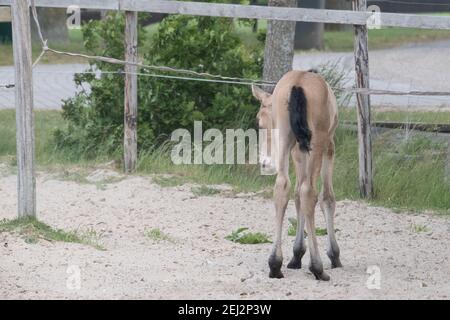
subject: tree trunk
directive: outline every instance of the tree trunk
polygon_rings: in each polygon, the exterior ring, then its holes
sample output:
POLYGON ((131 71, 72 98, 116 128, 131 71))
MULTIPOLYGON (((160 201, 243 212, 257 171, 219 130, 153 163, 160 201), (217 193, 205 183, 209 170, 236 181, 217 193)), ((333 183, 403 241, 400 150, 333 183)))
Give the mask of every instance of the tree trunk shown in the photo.
MULTIPOLYGON (((324 45, 323 39, 324 27, 324 23, 297 22, 295 32, 295 40, 294 45, 295 49, 301 49, 305 50, 312 49, 323 49, 324 45)), ((325 0, 298 0, 298 7, 320 9, 325 9, 325 0)))
MULTIPOLYGON (((268 22, 265 46, 264 64, 263 77, 265 81, 278 81, 284 74, 292 69, 292 65, 294 52, 294 46, 295 22, 287 21, 277 21, 269 20, 268 22)), ((298 1, 294 0, 269 0, 269 6, 286 7, 296 7, 298 1)), ((264 89, 268 92, 272 92, 274 87, 265 87, 264 89)))
MULTIPOLYGON (((37 8, 37 12, 41 28, 44 38, 49 40, 50 45, 56 41, 63 42, 68 42, 68 30, 66 22, 67 18, 66 9, 54 8, 37 8)), ((33 18, 31 18, 32 33, 32 37, 33 41, 39 41, 39 37, 37 31, 36 25, 33 18)))
MULTIPOLYGON (((327 9, 338 10, 352 10, 352 4, 351 0, 327 0, 325 8, 327 9)), ((353 30, 352 25, 340 24, 326 24, 325 26, 325 30, 336 31, 351 31, 353 30)))

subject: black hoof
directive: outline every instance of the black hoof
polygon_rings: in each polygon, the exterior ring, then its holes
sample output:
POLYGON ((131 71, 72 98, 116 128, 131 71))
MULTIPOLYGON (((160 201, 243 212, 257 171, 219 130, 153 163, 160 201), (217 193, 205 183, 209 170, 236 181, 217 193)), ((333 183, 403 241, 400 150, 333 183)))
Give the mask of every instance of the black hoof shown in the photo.
POLYGON ((293 257, 289 263, 288 262, 287 268, 292 269, 301 269, 302 263, 301 264, 301 259, 294 257, 293 257))
POLYGON ((334 268, 339 268, 343 267, 342 263, 341 263, 339 258, 335 259, 331 262, 331 267, 334 268))
POLYGON ((278 257, 274 254, 272 254, 269 258, 268 264, 269 264, 270 271, 269 276, 271 278, 277 278, 279 279, 284 277, 282 273, 281 272, 282 262, 282 258, 278 257))
POLYGON ((340 261, 339 255, 339 251, 338 251, 335 253, 331 252, 327 252, 327 255, 329 258, 330 259, 332 268, 337 268, 342 267, 342 265, 340 261))
POLYGON ((314 268, 310 267, 309 269, 313 274, 315 276, 316 280, 328 281, 330 280, 330 276, 326 274, 323 270, 318 270, 314 268))
POLYGON ((282 270, 271 270, 269 273, 269 278, 274 278, 279 279, 284 278, 284 276, 281 271, 282 270))

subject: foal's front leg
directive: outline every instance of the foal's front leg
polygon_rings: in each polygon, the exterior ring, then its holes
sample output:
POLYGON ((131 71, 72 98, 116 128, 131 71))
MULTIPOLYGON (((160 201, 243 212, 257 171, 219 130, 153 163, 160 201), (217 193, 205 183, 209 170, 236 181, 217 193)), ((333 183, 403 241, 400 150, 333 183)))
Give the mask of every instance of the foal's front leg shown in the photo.
POLYGON ((287 145, 285 145, 280 147, 280 152, 278 157, 279 161, 279 166, 274 191, 274 201, 276 213, 276 238, 273 249, 268 262, 270 269, 269 278, 284 278, 281 269, 283 259, 281 246, 282 242, 282 228, 285 212, 289 200, 290 182, 288 173, 289 167, 289 149, 287 145))

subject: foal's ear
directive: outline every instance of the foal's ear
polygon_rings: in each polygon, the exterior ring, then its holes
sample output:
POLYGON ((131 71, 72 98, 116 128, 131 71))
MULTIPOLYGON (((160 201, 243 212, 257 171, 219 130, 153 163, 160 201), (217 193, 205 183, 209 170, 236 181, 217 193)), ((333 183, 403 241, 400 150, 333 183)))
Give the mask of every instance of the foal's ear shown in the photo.
POLYGON ((271 95, 264 91, 260 88, 253 84, 252 85, 252 93, 255 98, 260 101, 264 103, 271 95))

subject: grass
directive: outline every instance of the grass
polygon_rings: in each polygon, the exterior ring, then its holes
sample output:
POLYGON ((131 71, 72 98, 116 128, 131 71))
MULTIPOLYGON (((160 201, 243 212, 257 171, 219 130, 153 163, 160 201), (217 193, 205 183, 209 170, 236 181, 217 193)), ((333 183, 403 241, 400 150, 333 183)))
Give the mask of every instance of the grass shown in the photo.
POLYGON ((175 243, 176 241, 176 240, 163 232, 158 228, 153 228, 145 233, 146 236, 150 239, 157 242, 164 241, 172 243, 175 243))
MULTIPOLYGON (((61 115, 61 112, 52 110, 35 110, 35 122, 36 158, 37 162, 42 168, 52 170, 56 168, 64 169, 71 165, 78 167, 92 166, 109 160, 110 157, 99 151, 98 157, 94 160, 86 160, 75 153, 66 152, 62 152, 55 147, 53 134, 55 130, 63 128, 66 124, 61 115)), ((15 111, 10 109, 5 110, 0 110, 0 161, 13 165, 16 163, 16 139, 15 132, 16 128, 15 117, 15 111)), ((76 176, 71 178, 77 179, 76 176)))
MULTIPOLYGON (((390 48, 411 43, 421 43, 439 40, 450 39, 450 31, 446 30, 431 30, 408 28, 385 27, 387 28, 369 30, 369 50, 390 48)), ((347 31, 325 31, 324 36, 324 49, 327 51, 334 51, 341 52, 354 50, 354 34, 352 29, 347 31)), ((250 48, 254 48, 258 45, 257 34, 252 32, 252 27, 247 24, 244 24, 237 21, 235 31, 236 35, 250 48)), ((150 36, 157 32, 158 24, 153 24, 146 27, 146 30, 150 36)), ((258 20, 258 31, 266 31, 267 27, 267 20, 258 20)), ((148 41, 144 46, 150 46, 152 42, 148 41)), ((440 15, 448 15, 448 13, 441 13, 440 15)))
MULTIPOLYGON (((407 28, 386 28, 369 30, 368 38, 369 38, 369 50, 390 48, 411 43, 421 43, 435 41, 437 40, 450 39, 450 31, 446 30, 430 30, 407 28)), ((324 35, 324 42, 325 50, 330 51, 336 51, 340 52, 345 51, 353 51, 354 47, 354 35, 353 31, 327 31, 324 35)))
MULTIPOLYGON (((448 139, 441 139, 433 133, 417 133, 399 130, 386 132, 375 137, 373 144, 375 176, 375 198, 369 203, 392 208, 401 211, 414 211, 429 209, 450 215, 450 187, 445 178, 445 170, 448 139)), ((154 181, 163 186, 175 186, 189 182, 201 185, 195 192, 200 195, 210 195, 216 191, 208 190, 208 185, 227 184, 233 188, 233 192, 259 192, 273 189, 275 176, 261 176, 259 165, 174 165, 170 159, 171 145, 167 144, 155 150, 141 153, 138 162, 138 174, 155 175, 154 181)), ((65 125, 58 111, 36 111, 36 157, 39 168, 47 170, 64 170, 71 166, 77 167, 89 167, 113 159, 99 152, 98 158, 91 160, 80 159, 73 154, 67 154, 55 148, 52 139, 52 131, 65 125)), ((356 132, 340 126, 336 135, 336 156, 334 176, 335 192, 338 200, 347 199, 360 200, 358 188, 358 152, 356 132)), ((13 173, 15 162, 15 129, 14 110, 0 110, 0 161, 12 167, 13 173)), ((441 123, 450 123, 450 112, 378 112, 374 114, 375 120, 405 120, 441 123)), ((355 120, 355 115, 353 111, 345 109, 340 112, 341 120, 355 120)), ((296 181, 291 166, 291 182, 296 181)), ((81 176, 73 179, 85 179, 81 176)))
MULTIPOLYGON (((424 111, 410 112, 400 111, 396 111, 382 112, 372 111, 372 121, 382 121, 403 122, 407 121, 412 122, 420 122, 432 124, 450 124, 450 112, 446 111, 437 111, 433 112, 429 111, 428 112, 424 111)), ((341 108, 339 111, 339 120, 344 121, 356 121, 357 118, 355 108, 341 108)))
POLYGON ((77 243, 91 246, 99 250, 105 250, 105 248, 99 243, 100 237, 93 229, 82 232, 76 231, 69 231, 69 232, 59 229, 55 229, 44 223, 32 218, 27 217, 13 220, 2 220, 0 223, 0 233, 4 232, 17 233, 24 238, 26 243, 34 244, 39 242, 39 240, 53 241, 58 242, 77 243))
MULTIPOLYGON (((446 39, 450 39, 450 31, 446 30, 429 30, 409 28, 398 28, 391 27, 387 28, 369 30, 369 48, 372 50, 390 48, 410 43, 420 43, 446 39)), ((325 31, 324 36, 324 49, 328 51, 335 51, 339 52, 346 51, 354 51, 354 34, 352 29, 348 31, 325 31)), ((258 42, 256 38, 256 34, 252 32, 252 27, 238 23, 236 29, 236 33, 243 42, 250 47, 255 47, 258 42)), ((267 30, 267 24, 265 19, 258 21, 258 30, 267 30)))
POLYGON ((170 155, 170 145, 167 144, 151 152, 145 152, 140 155, 138 163, 138 172, 144 174, 169 174, 172 176, 158 176, 154 178, 154 182, 164 187, 180 185, 189 182, 195 183, 202 185, 229 184, 233 186, 235 192, 256 192, 264 189, 274 181, 273 177, 260 176, 259 171, 259 166, 255 165, 241 165, 237 166, 231 165, 175 165, 171 162, 170 155))
MULTIPOLYGON (((288 219, 289 223, 288 235, 291 236, 296 236, 297 230, 297 219, 293 218, 290 218, 288 219)), ((325 228, 321 228, 317 227, 315 230, 316 236, 322 236, 327 235, 327 231, 325 228)), ((305 235, 306 237, 307 233, 305 230, 305 235)), ((339 231, 339 229, 334 230, 337 231, 339 231)))
MULTIPOLYGON (((387 28, 369 30, 369 48, 372 50, 390 48, 410 43, 420 43, 446 39, 450 39, 450 31, 446 30, 429 30, 409 28, 398 28, 391 27, 387 28)), ((324 36, 324 49, 328 51, 335 51, 339 52, 346 51, 354 51, 354 34, 352 29, 348 31, 325 31, 324 36)), ((253 33, 250 26, 238 24, 236 28, 236 33, 248 46, 253 47, 257 45, 256 34, 253 33)), ((258 30, 267 30, 267 22, 261 19, 258 23, 258 30)))
POLYGON ((259 232, 254 233, 250 232, 247 232, 248 228, 243 227, 238 229, 234 231, 229 235, 225 237, 226 240, 230 240, 230 241, 242 244, 252 244, 271 243, 271 241, 267 235, 263 233, 259 232))
POLYGON ((297 219, 293 218, 288 218, 289 226, 288 231, 288 235, 291 236, 296 236, 297 232, 298 223, 297 219))
POLYGON ((57 174, 54 176, 58 179, 64 181, 70 181, 75 182, 79 184, 90 184, 95 185, 97 189, 101 190, 105 190, 108 184, 116 183, 123 180, 126 176, 111 177, 107 177, 99 180, 95 180, 89 179, 89 173, 92 172, 92 168, 76 167, 70 170, 63 169, 62 171, 57 169, 57 174))
POLYGON ((429 228, 427 226, 419 224, 412 224, 411 227, 411 231, 415 233, 419 233, 428 232, 429 230, 429 228))
MULTIPOLYGON (((86 53, 83 42, 83 38, 81 30, 74 29, 69 31, 69 36, 67 41, 62 41, 54 42, 49 38, 49 47, 57 50, 74 52, 75 53, 86 53)), ((82 63, 87 61, 81 58, 64 56, 65 55, 59 55, 49 52, 47 52, 45 56, 41 59, 40 63, 48 64, 77 63, 82 63)), ((13 65, 13 52, 11 43, 0 43, 0 66, 13 65)), ((37 41, 32 46, 32 54, 33 62, 38 57, 42 50, 42 46, 37 41)))
MULTIPOLYGON (((406 28, 384 28, 382 29, 369 30, 369 46, 371 50, 389 48, 409 43, 426 42, 445 39, 450 39, 450 31, 446 30, 426 30, 406 28)), ((353 31, 326 31, 324 34, 324 46, 327 51, 353 51, 353 31)), ((83 38, 81 30, 74 29, 69 31, 69 37, 67 41, 61 41, 55 42, 49 39, 49 46, 57 50, 67 51, 79 53, 86 53, 83 43, 83 38)), ((248 48, 254 48, 258 45, 257 34, 252 32, 252 28, 246 24, 236 22, 235 34, 243 41, 248 48)), ((77 63, 84 63, 87 61, 81 58, 64 56, 51 53, 47 53, 40 63, 48 64, 77 63)), ((4 43, 0 45, 0 66, 13 65, 13 59, 12 44, 4 43)), ((158 24, 153 24, 146 27, 146 30, 149 36, 142 46, 141 53, 151 46, 151 36, 157 32, 158 24)), ((42 49, 39 43, 34 43, 32 47, 32 54, 33 60, 37 58, 42 49)), ((267 20, 260 20, 258 23, 258 31, 264 31, 267 29, 267 20)), ((441 13, 437 15, 448 15, 448 13, 441 13)))
POLYGON ((317 236, 322 236, 327 235, 327 230, 324 228, 316 228, 316 230, 315 231, 317 236))
MULTIPOLYGON (((373 204, 404 210, 411 210, 432 209, 450 214, 450 188, 445 180, 445 171, 447 141, 434 142, 433 136, 421 134, 409 133, 400 130, 387 132, 378 136, 374 140, 375 198, 369 202, 373 204)), ((169 173, 174 175, 170 180, 171 184, 190 182, 207 185, 212 184, 228 184, 232 186, 235 192, 256 192, 272 188, 274 183, 274 176, 260 176, 258 165, 241 165, 237 166, 221 165, 172 165, 167 151, 163 148, 157 152, 142 155, 139 162, 139 171, 143 173, 169 173)), ((356 131, 344 128, 339 128, 336 135, 336 155, 334 179, 335 192, 338 199, 360 199, 358 188, 358 152, 356 131)), ((290 181, 296 181, 291 166, 290 181)))
MULTIPOLYGON (((418 210, 430 208, 450 214, 450 188, 445 179, 445 164, 447 160, 446 154, 448 141, 435 142, 432 135, 427 135, 419 133, 400 131, 389 131, 376 137, 373 143, 375 176, 375 198, 370 202, 376 205, 407 210, 418 210)), ((347 198, 358 199, 359 195, 355 184, 358 178, 357 138, 356 133, 350 130, 340 129, 337 133, 336 141, 337 148, 336 152, 337 156, 335 168, 334 183, 337 199, 347 198)))
POLYGON ((152 181, 162 187, 172 187, 176 186, 181 185, 189 181, 189 179, 183 179, 183 177, 177 176, 155 176, 152 181))
POLYGON ((215 195, 220 193, 220 190, 203 185, 199 187, 193 187, 191 190, 194 195, 198 197, 201 196, 210 196, 215 195))

